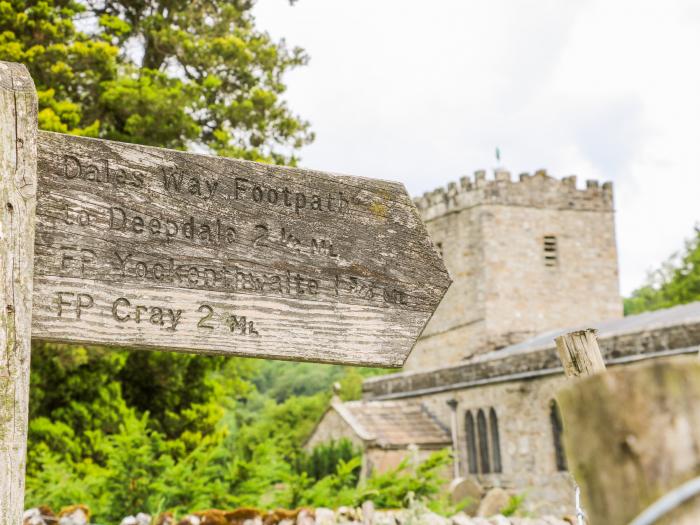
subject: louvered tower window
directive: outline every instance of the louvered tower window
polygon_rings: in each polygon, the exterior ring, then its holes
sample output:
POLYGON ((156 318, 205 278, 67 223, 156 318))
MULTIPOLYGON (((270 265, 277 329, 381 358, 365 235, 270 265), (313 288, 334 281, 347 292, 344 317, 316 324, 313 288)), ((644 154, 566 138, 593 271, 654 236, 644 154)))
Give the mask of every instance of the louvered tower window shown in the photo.
POLYGON ((544 236, 543 244, 544 254, 544 258, 545 266, 554 267, 558 265, 558 254, 557 237, 550 235, 548 236, 544 236))

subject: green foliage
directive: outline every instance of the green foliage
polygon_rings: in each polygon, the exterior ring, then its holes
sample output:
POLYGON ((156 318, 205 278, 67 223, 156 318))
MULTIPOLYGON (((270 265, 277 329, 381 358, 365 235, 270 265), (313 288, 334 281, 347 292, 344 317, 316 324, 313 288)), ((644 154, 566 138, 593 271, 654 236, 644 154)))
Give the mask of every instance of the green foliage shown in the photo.
POLYGON ((66 0, 0 0, 0 59, 27 64, 37 86, 40 106, 39 125, 43 129, 181 149, 196 144, 221 155, 278 163, 296 163, 295 151, 314 139, 308 124, 292 113, 280 96, 286 91, 282 78, 288 70, 307 64, 307 57, 301 48, 288 48, 283 41, 277 42, 255 27, 251 2, 223 0, 119 0, 106 2, 66 0))
POLYGON ((127 412, 127 408, 121 394, 121 384, 115 379, 126 360, 126 353, 75 346, 48 344, 33 344, 30 386, 30 423, 29 428, 28 471, 30 475, 38 471, 38 458, 50 452, 52 456, 75 462, 88 458, 93 461, 102 461, 104 457, 98 445, 96 436, 117 432, 127 412))
POLYGON ((192 450, 205 434, 211 433, 223 414, 225 407, 211 401, 223 397, 221 391, 225 387, 229 396, 241 395, 252 388, 246 378, 254 369, 246 359, 227 362, 222 358, 210 358, 174 353, 121 351, 111 349, 41 343, 33 345, 32 355, 28 471, 33 472, 35 468, 35 457, 45 449, 73 461, 88 457, 99 463, 105 460, 103 452, 95 447, 93 441, 96 434, 112 435, 118 432, 130 407, 141 414, 150 413, 149 429, 163 434, 171 451, 176 457, 192 450))
POLYGON ((379 508, 399 508, 410 504, 411 498, 433 506, 441 481, 440 474, 449 460, 448 451, 435 453, 423 463, 416 465, 409 458, 391 472, 371 477, 364 483, 357 483, 362 456, 355 455, 348 460, 338 459, 334 471, 315 480, 304 471, 294 471, 282 452, 270 441, 258 444, 247 460, 231 454, 235 439, 229 429, 223 428, 204 438, 196 448, 177 461, 169 455, 163 435, 149 429, 147 414, 138 418, 133 411, 127 411, 124 422, 112 436, 99 436, 96 445, 108 460, 100 466, 88 458, 78 462, 62 459, 45 449, 36 460, 39 466, 35 475, 29 476, 27 486, 27 505, 47 504, 55 508, 79 502, 87 504, 94 512, 94 521, 101 523, 118 523, 123 516, 140 512, 156 513, 165 508, 179 515, 195 510, 247 506, 265 508, 293 508, 304 505, 323 506, 359 505, 370 498, 379 508))
POLYGON ((253 396, 248 402, 246 407, 239 410, 236 446, 236 453, 247 460, 252 458, 260 446, 266 443, 272 443, 277 450, 281 452, 286 460, 293 462, 301 452, 301 445, 306 437, 311 431, 315 423, 325 410, 327 402, 327 395, 317 394, 313 396, 292 397, 279 404, 261 395, 253 396))
MULTIPOLYGON (((336 473, 340 462, 346 464, 362 455, 362 449, 356 446, 349 440, 345 438, 338 441, 330 441, 329 443, 321 444, 313 448, 311 452, 302 452, 297 461, 296 469, 299 474, 306 473, 309 478, 315 481, 318 481, 325 477, 336 473)), ((354 475, 359 476, 359 466, 354 475)))
POLYGON ((114 79, 117 74, 119 49, 102 38, 92 38, 76 29, 75 20, 87 14, 85 5, 73 0, 1 0, 0 5, 0 59, 10 61, 21 62, 27 65, 36 83, 40 101, 39 124, 41 128, 54 131, 96 136, 100 126, 99 96, 102 82, 114 79))
POLYGON ((167 453, 163 436, 149 429, 147 413, 140 417, 133 416, 126 418, 119 431, 106 440, 106 471, 102 479, 103 484, 100 491, 105 497, 104 510, 99 514, 104 520, 114 523, 123 518, 125 509, 130 515, 144 508, 151 512, 155 509, 156 482, 163 473, 164 469, 172 463, 172 459, 167 453))
POLYGON ((167 438, 181 437, 184 431, 196 434, 193 439, 199 439, 202 433, 211 432, 222 414, 221 407, 206 405, 216 390, 216 383, 207 375, 217 370, 227 361, 221 357, 206 357, 168 352, 126 352, 126 361, 116 377, 122 385, 124 398, 129 406, 133 406, 141 412, 149 411, 155 429, 164 433, 167 438))
POLYGON ((508 504, 502 509, 500 511, 501 514, 507 517, 516 515, 521 509, 526 496, 523 495, 512 495, 509 499, 508 504))
POLYGON ((365 378, 386 373, 386 370, 374 368, 364 368, 334 365, 324 365, 270 360, 262 363, 258 374, 254 380, 255 385, 260 392, 280 402, 292 396, 310 396, 321 392, 328 393, 335 382, 340 384, 340 397, 344 400, 360 399, 361 395, 361 383, 365 378))
POLYGON ((377 508, 406 508, 416 502, 427 505, 437 512, 444 508, 444 502, 438 496, 441 487, 445 480, 442 476, 446 467, 451 461, 450 451, 447 449, 432 453, 423 463, 409 456, 402 461, 396 468, 381 474, 371 475, 368 480, 358 482, 357 477, 362 459, 358 455, 347 461, 338 461, 335 473, 325 476, 302 492, 299 500, 302 505, 323 506, 334 508, 341 506, 358 506, 370 499, 377 508))
POLYGON ((263 362, 260 366, 260 370, 254 381, 258 391, 278 402, 282 402, 293 396, 310 396, 319 393, 328 393, 332 384, 340 379, 343 373, 344 367, 331 365, 320 365, 308 363, 297 363, 270 360, 263 362))
POLYGON ((80 502, 99 512, 105 505, 109 495, 104 492, 103 487, 104 480, 108 472, 106 468, 96 464, 87 459, 79 463, 75 463, 45 449, 35 455, 34 463, 36 467, 34 472, 27 472, 26 485, 25 504, 27 508, 44 504, 57 509, 80 502))
POLYGON ((314 484, 308 487, 302 494, 301 503, 305 505, 316 507, 322 506, 334 508, 345 505, 355 505, 360 499, 364 492, 362 487, 357 488, 358 474, 361 464, 361 457, 357 456, 347 461, 341 460, 337 463, 335 472, 324 477, 314 484))
MULTIPOLYGON (((258 369, 251 360, 229 359, 224 365, 208 371, 203 381, 213 383, 207 400, 200 403, 220 415, 212 428, 202 426, 197 440, 190 440, 186 431, 177 438, 167 438, 162 423, 137 407, 128 405, 115 378, 125 371, 132 353, 80 348, 74 350, 53 346, 37 346, 41 372, 49 369, 66 383, 67 392, 59 389, 48 393, 38 386, 38 404, 32 407, 36 415, 31 421, 30 466, 27 482, 27 505, 45 504, 55 508, 84 502, 93 510, 95 523, 118 523, 123 516, 140 512, 174 511, 178 515, 208 508, 228 508, 251 506, 268 509, 280 507, 358 505, 371 498, 378 507, 399 507, 409 504, 409 494, 437 509, 442 504, 436 496, 441 483, 440 475, 450 458, 447 451, 437 453, 421 464, 409 457, 394 470, 359 482, 361 452, 347 440, 326 444, 305 453, 301 445, 328 404, 328 393, 288 398, 280 404, 258 392, 251 383, 258 369), (47 401, 63 395, 80 398, 51 411, 47 401), (86 367, 94 364, 105 372, 101 383, 83 382, 91 378, 86 367), (85 419, 82 433, 78 433, 65 421, 79 421, 85 419)), ((171 396, 167 392, 153 407, 176 406, 188 392, 171 396)), ((176 394, 186 382, 174 371, 172 389, 176 394)), ((161 361, 165 372, 156 382, 167 382, 170 363, 161 361)), ((41 386, 41 375, 33 380, 41 386)))
POLYGON ((28 475, 26 500, 29 505, 48 504, 56 508, 78 502, 87 504, 100 519, 111 523, 119 522, 124 515, 136 511, 153 509, 154 487, 158 478, 172 461, 167 452, 162 436, 148 428, 148 415, 137 416, 133 410, 126 410, 123 414, 123 420, 115 433, 108 435, 91 431, 92 448, 104 460, 96 461, 91 457, 84 457, 77 461, 60 456, 45 448, 38 451, 34 459, 35 469, 28 475))
POLYGON ((694 301, 700 300, 700 227, 696 227, 692 238, 686 241, 684 248, 681 252, 675 254, 664 263, 660 269, 650 274, 647 284, 634 291, 629 298, 625 299, 624 306, 626 315, 665 308, 694 301))
POLYGON ((409 501, 409 495, 419 501, 429 500, 439 493, 441 487, 445 480, 442 476, 445 469, 451 462, 451 453, 448 448, 431 454, 423 463, 409 456, 405 458, 396 468, 385 473, 373 476, 368 480, 360 502, 369 499, 379 508, 401 508, 407 505, 409 501))

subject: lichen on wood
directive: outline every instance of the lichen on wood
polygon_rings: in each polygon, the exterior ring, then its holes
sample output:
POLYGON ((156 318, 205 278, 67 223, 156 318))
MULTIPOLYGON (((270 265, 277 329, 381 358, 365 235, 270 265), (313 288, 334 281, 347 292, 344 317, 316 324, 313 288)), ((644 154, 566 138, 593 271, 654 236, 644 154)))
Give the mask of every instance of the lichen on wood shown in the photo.
POLYGON ((29 385, 29 371, 31 338, 35 208, 36 196, 37 97, 33 82, 26 68, 18 64, 0 62, 0 341, 0 525, 17 525, 21 523, 23 508, 29 385))

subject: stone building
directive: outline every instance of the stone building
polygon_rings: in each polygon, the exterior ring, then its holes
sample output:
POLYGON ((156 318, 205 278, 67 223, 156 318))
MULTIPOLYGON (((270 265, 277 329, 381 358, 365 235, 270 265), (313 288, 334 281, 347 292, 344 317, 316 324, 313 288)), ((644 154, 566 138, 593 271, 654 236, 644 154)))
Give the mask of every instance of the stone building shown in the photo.
POLYGON ((540 171, 532 176, 523 173, 518 182, 512 182, 509 172, 497 171, 494 180, 487 180, 484 171, 476 173, 473 181, 465 178, 414 200, 434 242, 443 257, 453 282, 406 363, 405 370, 416 370, 437 364, 453 363, 519 342, 547 330, 622 316, 622 304, 619 296, 612 185, 588 181, 584 190, 577 189, 575 176, 557 180, 540 171), (575 307, 572 298, 584 295, 591 298, 584 311, 575 307))
POLYGON ((572 513, 574 483, 568 473, 561 443, 562 426, 554 396, 565 382, 554 344, 555 336, 578 328, 597 327, 601 349, 609 367, 635 361, 693 353, 700 349, 700 303, 623 318, 619 293, 612 184, 587 181, 584 189, 577 188, 575 176, 558 180, 541 171, 531 176, 524 173, 516 183, 502 170, 489 181, 483 171, 414 200, 454 281, 422 335, 401 372, 365 380, 362 402, 335 403, 318 424, 308 441, 309 447, 325 438, 350 437, 372 452, 364 468, 382 470, 396 464, 410 444, 420 447, 426 421, 448 430, 456 459, 452 477, 476 482, 485 489, 499 487, 525 495, 527 503, 536 511, 572 513), (385 421, 374 424, 391 426, 391 412, 406 410, 423 416, 402 427, 400 443, 391 437, 373 441, 362 438, 360 429, 341 415, 346 410, 357 420, 384 413, 385 421))
POLYGON ((371 472, 376 471, 383 472, 396 467, 410 450, 418 461, 426 459, 432 452, 452 446, 451 431, 429 412, 422 403, 409 401, 362 401, 342 402, 335 396, 329 407, 317 426, 311 433, 304 446, 309 450, 322 443, 346 438, 364 450, 361 477, 365 477, 371 472))

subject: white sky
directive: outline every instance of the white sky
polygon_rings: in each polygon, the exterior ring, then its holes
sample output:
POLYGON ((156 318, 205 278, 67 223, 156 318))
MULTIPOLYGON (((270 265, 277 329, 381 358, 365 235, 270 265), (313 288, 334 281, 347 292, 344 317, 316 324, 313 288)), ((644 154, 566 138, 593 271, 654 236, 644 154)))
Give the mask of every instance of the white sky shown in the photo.
POLYGON ((310 65, 289 73, 287 99, 293 110, 311 122, 318 140, 301 152, 302 166, 404 182, 413 196, 480 169, 493 169, 495 146, 501 148, 502 164, 515 175, 545 167, 552 176, 578 175, 580 187, 585 179, 613 180, 615 188, 622 293, 626 294, 644 282, 646 273, 680 248, 700 218, 700 0, 422 0, 300 0, 291 8, 287 0, 259 0, 255 10, 259 27, 306 49, 311 57, 310 65))

